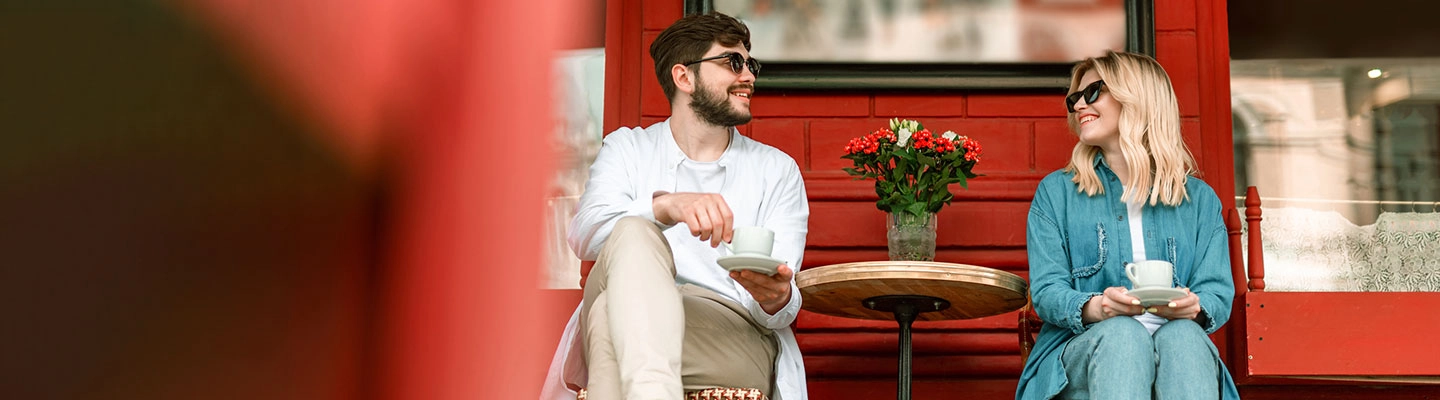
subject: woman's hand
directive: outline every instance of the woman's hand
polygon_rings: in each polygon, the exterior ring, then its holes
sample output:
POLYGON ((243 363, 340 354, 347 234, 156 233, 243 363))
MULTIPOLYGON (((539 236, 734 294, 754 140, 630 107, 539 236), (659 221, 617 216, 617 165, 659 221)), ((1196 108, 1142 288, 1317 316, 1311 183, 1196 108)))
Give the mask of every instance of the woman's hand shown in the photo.
POLYGON ((1199 302, 1198 296, 1192 292, 1188 288, 1184 288, 1186 296, 1172 300, 1169 304, 1158 305, 1151 307, 1150 312, 1154 314, 1170 320, 1185 319, 1194 319, 1198 316, 1201 309, 1199 302))
POLYGON ((1092 297, 1086 304, 1082 313, 1082 321, 1086 323, 1093 323, 1117 316, 1131 316, 1141 314, 1147 310, 1140 305, 1139 299, 1128 294, 1124 287, 1108 287, 1101 295, 1092 297))

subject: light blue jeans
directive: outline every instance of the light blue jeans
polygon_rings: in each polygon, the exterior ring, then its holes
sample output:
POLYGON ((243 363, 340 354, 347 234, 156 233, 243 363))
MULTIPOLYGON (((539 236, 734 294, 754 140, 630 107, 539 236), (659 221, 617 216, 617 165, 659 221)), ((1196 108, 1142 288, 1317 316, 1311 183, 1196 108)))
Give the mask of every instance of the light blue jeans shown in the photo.
POLYGON ((1066 345, 1062 358, 1069 383, 1058 397, 1064 399, 1219 399, 1220 361, 1210 349, 1209 339, 1199 325, 1190 320, 1173 320, 1160 327, 1152 337, 1140 321, 1127 317, 1114 317, 1094 324, 1085 332, 1075 337, 1066 345))

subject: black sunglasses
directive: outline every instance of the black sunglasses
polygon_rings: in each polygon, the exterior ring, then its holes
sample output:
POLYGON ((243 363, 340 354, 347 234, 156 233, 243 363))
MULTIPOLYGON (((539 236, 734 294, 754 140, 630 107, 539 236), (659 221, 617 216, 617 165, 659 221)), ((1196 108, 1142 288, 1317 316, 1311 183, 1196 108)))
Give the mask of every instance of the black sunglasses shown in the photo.
POLYGON ((758 73, 761 68, 759 61, 753 58, 747 59, 736 51, 715 56, 701 59, 682 64, 686 66, 698 63, 712 60, 723 59, 728 59, 729 66, 734 73, 741 74, 742 68, 748 68, 752 75, 758 76, 758 73))
POLYGON ((1074 105, 1083 97, 1087 104, 1092 104, 1097 100, 1102 88, 1105 84, 1104 80, 1099 80, 1078 91, 1070 94, 1065 99, 1066 108, 1070 114, 1076 112, 1074 105))

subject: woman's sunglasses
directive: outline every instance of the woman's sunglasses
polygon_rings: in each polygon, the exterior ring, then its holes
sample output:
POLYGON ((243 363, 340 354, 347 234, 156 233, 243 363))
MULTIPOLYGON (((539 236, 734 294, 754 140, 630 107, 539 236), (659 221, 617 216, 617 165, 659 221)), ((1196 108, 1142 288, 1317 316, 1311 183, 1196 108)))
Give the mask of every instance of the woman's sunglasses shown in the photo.
POLYGON ((1097 101, 1102 88, 1106 83, 1102 80, 1099 80, 1087 86, 1081 90, 1070 94, 1065 99, 1066 108, 1070 114, 1076 112, 1074 105, 1083 97, 1087 104, 1092 104, 1097 101))
POLYGON ((722 59, 728 59, 729 66, 734 73, 741 74, 742 68, 748 68, 752 75, 758 76, 758 73, 761 68, 759 61, 753 58, 747 59, 737 52, 732 52, 701 59, 682 64, 686 66, 698 63, 713 60, 722 59))

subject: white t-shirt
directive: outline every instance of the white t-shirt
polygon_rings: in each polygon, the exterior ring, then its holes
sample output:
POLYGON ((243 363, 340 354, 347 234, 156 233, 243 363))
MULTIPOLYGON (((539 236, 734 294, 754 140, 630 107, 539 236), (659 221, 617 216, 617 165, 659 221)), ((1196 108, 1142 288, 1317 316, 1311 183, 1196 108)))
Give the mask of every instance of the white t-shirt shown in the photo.
MULTIPOLYGON (((1142 198, 1132 202, 1128 202, 1127 205, 1129 220, 1130 236, 1133 252, 1132 253, 1133 262, 1137 262, 1146 260, 1145 246, 1142 221, 1142 210, 1145 200, 1142 198)), ((1167 320, 1164 318, 1147 312, 1133 317, 1144 325, 1152 336, 1167 320)))

